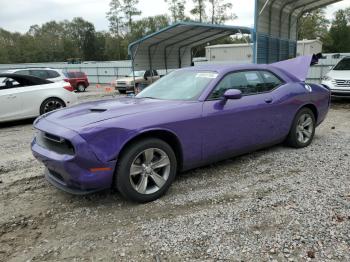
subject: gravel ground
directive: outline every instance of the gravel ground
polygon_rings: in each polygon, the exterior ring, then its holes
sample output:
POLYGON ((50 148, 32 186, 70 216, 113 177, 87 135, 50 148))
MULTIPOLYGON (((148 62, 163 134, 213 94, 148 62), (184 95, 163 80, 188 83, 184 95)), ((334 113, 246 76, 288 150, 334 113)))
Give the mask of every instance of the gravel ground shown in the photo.
MULTIPOLYGON (((280 145, 184 173, 179 175, 166 196, 154 202, 142 205, 133 204, 125 201, 116 192, 107 191, 85 197, 68 195, 48 185, 43 178, 43 167, 32 157, 29 146, 33 134, 32 121, 25 121, 0 127, 0 255, 0 261, 201 261, 350 261, 350 103, 345 101, 333 105, 325 122, 317 129, 315 139, 311 146, 297 150, 280 145)), ((100 95, 91 93, 83 96, 82 100, 96 99, 100 95)))

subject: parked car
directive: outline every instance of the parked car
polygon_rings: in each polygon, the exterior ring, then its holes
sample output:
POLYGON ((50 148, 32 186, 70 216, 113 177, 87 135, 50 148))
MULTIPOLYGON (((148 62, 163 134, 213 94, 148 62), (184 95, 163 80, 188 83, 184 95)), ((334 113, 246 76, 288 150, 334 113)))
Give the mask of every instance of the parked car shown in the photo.
POLYGON ((53 82, 59 82, 64 80, 65 78, 64 74, 63 74, 62 70, 58 69, 46 68, 28 68, 24 69, 14 69, 8 70, 4 73, 9 73, 21 75, 27 75, 36 77, 49 80, 53 82))
POLYGON ((149 86, 135 97, 126 97, 113 100, 97 101, 83 104, 67 109, 47 114, 37 119, 34 124, 37 134, 31 145, 34 156, 46 166, 47 170, 45 175, 48 181, 58 188, 74 194, 85 194, 112 187, 117 188, 124 197, 133 201, 144 202, 155 200, 166 192, 178 172, 190 169, 276 144, 286 141, 290 146, 297 148, 306 147, 313 141, 316 126, 320 125, 326 116, 330 105, 330 92, 322 85, 304 83, 312 57, 301 57, 294 60, 268 65, 214 65, 181 69, 171 73, 149 86))
POLYGON ((4 122, 9 121, 29 118, 33 118, 51 111, 73 105, 77 102, 77 95, 73 92, 74 90, 69 83, 63 82, 56 82, 56 83, 40 78, 29 76, 4 73, 6 74, 0 74, 0 122, 4 122))
POLYGON ((345 57, 339 61, 326 75, 323 79, 322 83, 330 88, 333 97, 339 97, 350 96, 350 57, 345 57))
POLYGON ((67 72, 63 74, 67 77, 64 79, 64 81, 69 82, 73 88, 79 92, 85 92, 86 89, 89 85, 89 83, 87 75, 83 72, 67 72))
POLYGON ((132 72, 127 76, 123 78, 117 79, 115 82, 115 89, 119 91, 119 93, 124 94, 128 92, 133 92, 134 90, 134 75, 135 77, 135 87, 137 88, 141 88, 150 84, 158 80, 160 77, 157 71, 153 69, 153 74, 152 75, 150 70, 145 70, 147 71, 136 71, 132 72))

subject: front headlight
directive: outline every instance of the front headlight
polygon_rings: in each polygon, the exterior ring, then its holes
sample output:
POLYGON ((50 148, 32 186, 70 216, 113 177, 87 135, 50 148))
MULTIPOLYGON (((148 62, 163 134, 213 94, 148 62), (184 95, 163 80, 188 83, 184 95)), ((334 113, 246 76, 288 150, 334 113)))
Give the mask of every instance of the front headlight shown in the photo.
POLYGON ((327 75, 323 77, 323 80, 327 81, 331 81, 333 79, 329 76, 327 75))

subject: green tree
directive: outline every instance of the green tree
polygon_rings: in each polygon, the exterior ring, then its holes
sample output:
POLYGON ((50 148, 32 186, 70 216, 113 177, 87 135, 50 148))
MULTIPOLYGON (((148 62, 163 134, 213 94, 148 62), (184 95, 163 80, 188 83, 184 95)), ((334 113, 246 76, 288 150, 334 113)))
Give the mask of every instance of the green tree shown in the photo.
POLYGON ((146 35, 153 33, 160 30, 161 29, 166 27, 170 25, 170 20, 169 16, 165 15, 156 15, 158 16, 153 16, 144 18, 135 22, 134 23, 133 28, 132 41, 134 41, 145 36, 146 35))
POLYGON ((206 0, 192 0, 194 4, 194 8, 190 11, 191 14, 195 16, 195 20, 202 22, 206 20, 206 11, 205 13, 206 3, 205 5, 206 0))
POLYGON ((312 39, 321 38, 321 39, 325 38, 328 32, 329 21, 330 20, 326 19, 325 13, 325 9, 317 9, 317 10, 305 13, 300 19, 299 21, 298 28, 298 39, 312 39))
POLYGON ((171 12, 171 17, 173 22, 183 21, 186 20, 185 11, 185 7, 186 1, 184 0, 165 0, 166 3, 168 3, 170 14, 171 12))
POLYGON ((136 16, 140 16, 142 12, 139 10, 136 7, 139 2, 139 0, 123 0, 123 2, 122 9, 127 21, 126 23, 128 28, 128 32, 131 33, 132 33, 134 17, 136 16))
POLYGON ((350 9, 348 8, 349 9, 342 10, 338 10, 335 14, 335 18, 332 22, 332 24, 329 31, 329 36, 332 40, 330 47, 326 42, 325 50, 329 52, 350 52, 350 28, 349 23, 350 21, 348 13, 347 13, 350 9))
POLYGON ((75 41, 81 53, 84 60, 95 60, 96 58, 95 53, 96 49, 96 45, 95 44, 96 38, 95 34, 96 34, 95 28, 93 24, 89 22, 84 20, 83 18, 73 18, 72 22, 68 22, 66 25, 67 28, 66 28, 68 36, 75 41))
POLYGON ((225 0, 209 0, 209 2, 211 6, 210 10, 211 16, 210 14, 211 19, 210 20, 212 24, 224 24, 226 21, 236 19, 237 17, 232 11, 232 7, 233 7, 232 3, 228 2, 225 0))
POLYGON ((106 15, 109 22, 109 28, 111 33, 117 36, 121 36, 121 33, 123 25, 125 24, 124 19, 125 18, 123 15, 123 8, 120 0, 111 0, 110 4, 109 5, 110 8, 106 15))

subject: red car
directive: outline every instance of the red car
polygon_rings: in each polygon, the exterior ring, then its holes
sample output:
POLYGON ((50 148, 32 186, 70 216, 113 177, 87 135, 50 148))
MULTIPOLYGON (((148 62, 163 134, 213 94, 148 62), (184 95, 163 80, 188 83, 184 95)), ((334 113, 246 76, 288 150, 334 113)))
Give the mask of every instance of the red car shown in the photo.
POLYGON ((65 78, 64 81, 69 82, 74 89, 79 92, 85 92, 86 88, 89 86, 89 82, 87 76, 84 72, 74 72, 70 71, 72 72, 67 72, 63 74, 66 76, 66 80, 65 78))

